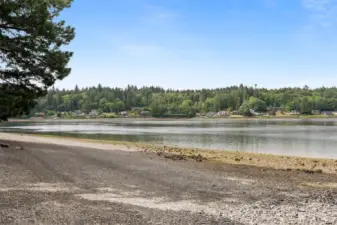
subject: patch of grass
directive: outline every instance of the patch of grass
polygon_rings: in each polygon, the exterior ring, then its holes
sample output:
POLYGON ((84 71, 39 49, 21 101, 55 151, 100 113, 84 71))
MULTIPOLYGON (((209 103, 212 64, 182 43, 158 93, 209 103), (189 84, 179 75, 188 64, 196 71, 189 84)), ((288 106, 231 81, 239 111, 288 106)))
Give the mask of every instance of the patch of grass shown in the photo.
POLYGON ((240 115, 231 115, 230 117, 231 119, 235 119, 246 118, 244 116, 240 115))

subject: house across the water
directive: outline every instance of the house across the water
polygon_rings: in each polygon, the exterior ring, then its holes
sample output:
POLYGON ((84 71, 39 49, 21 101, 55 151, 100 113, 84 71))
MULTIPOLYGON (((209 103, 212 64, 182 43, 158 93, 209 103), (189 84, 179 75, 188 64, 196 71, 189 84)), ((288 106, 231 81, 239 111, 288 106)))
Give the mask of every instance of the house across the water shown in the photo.
POLYGON ((333 110, 321 110, 321 115, 332 116, 333 114, 333 110))
POLYGON ((218 113, 217 111, 217 116, 229 116, 229 113, 226 111, 219 111, 218 113))
POLYGON ((127 117, 128 116, 128 112, 127 111, 123 111, 119 114, 123 117, 127 117))
POLYGON ((151 117, 152 115, 153 114, 149 111, 141 111, 140 114, 142 117, 151 117))
POLYGON ((97 110, 91 110, 91 113, 90 111, 88 115, 91 116, 98 116, 99 114, 97 110))

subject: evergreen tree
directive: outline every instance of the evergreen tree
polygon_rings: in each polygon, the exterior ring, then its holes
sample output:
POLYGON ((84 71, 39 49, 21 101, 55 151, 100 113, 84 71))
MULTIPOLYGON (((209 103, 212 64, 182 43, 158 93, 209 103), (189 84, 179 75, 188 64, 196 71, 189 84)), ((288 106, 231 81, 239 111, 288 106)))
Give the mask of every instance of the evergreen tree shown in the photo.
POLYGON ((5 119, 9 116, 13 116, 27 111, 34 105, 35 99, 46 94, 47 89, 53 85, 56 80, 61 80, 71 72, 67 65, 73 53, 62 50, 63 46, 69 44, 74 37, 74 28, 65 25, 65 21, 56 21, 60 13, 64 8, 70 7, 72 0, 29 0, 25 1, 15 0, 2 0, 0 3, 0 67, 1 119, 5 119))

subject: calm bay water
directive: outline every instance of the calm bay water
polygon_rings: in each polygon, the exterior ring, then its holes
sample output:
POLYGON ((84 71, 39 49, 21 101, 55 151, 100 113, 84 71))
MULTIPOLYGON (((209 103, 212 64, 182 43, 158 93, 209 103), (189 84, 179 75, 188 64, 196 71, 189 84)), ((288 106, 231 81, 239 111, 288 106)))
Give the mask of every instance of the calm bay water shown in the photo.
POLYGON ((318 120, 183 120, 161 121, 137 120, 118 120, 96 121, 59 121, 39 122, 7 123, 1 125, 0 131, 53 134, 67 136, 92 138, 96 139, 141 142, 156 143, 170 146, 202 148, 219 150, 223 149, 259 153, 266 153, 314 157, 337 158, 337 120, 333 119, 320 119, 318 120))

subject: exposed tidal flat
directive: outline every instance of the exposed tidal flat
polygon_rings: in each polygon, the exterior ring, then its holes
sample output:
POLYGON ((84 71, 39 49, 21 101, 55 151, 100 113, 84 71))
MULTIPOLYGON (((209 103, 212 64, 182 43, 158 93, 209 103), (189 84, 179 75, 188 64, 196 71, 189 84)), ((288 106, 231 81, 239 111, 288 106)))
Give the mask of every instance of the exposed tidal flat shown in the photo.
POLYGON ((0 139, 16 141, 17 140, 38 143, 51 143, 72 146, 100 148, 106 150, 111 150, 116 149, 130 151, 139 151, 147 154, 152 153, 169 159, 181 161, 194 160, 198 162, 206 161, 221 164, 245 165, 266 168, 270 168, 289 171, 296 170, 311 174, 318 173, 337 173, 337 160, 325 158, 300 157, 294 156, 268 154, 266 153, 253 153, 228 150, 219 150, 192 148, 186 148, 139 142, 115 141, 91 139, 80 137, 69 137, 63 136, 61 137, 56 134, 26 134, 4 133, 0 133, 0 139))

